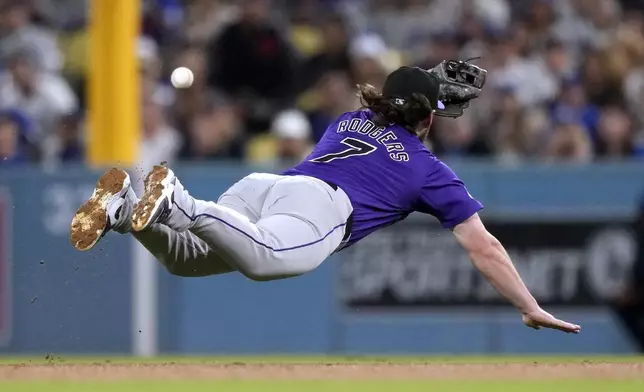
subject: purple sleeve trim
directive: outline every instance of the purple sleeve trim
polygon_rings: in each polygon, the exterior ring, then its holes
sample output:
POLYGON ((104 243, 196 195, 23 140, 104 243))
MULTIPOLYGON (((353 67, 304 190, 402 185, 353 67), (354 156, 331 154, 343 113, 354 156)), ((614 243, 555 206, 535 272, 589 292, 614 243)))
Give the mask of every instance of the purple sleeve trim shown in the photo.
POLYGON ((467 206, 464 207, 462 213, 452 219, 445 221, 441 222, 442 227, 446 229, 452 229, 458 225, 471 217, 479 211, 483 209, 483 205, 478 201, 474 199, 470 199, 470 201, 467 206))

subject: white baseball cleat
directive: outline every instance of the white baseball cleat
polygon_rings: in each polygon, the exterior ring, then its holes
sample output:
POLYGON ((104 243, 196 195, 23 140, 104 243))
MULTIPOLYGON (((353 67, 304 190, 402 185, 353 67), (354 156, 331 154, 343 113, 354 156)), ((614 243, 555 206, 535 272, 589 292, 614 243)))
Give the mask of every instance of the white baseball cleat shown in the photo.
POLYGON ((144 181, 145 192, 141 199, 134 209, 132 216, 132 228, 136 231, 143 231, 153 223, 162 222, 168 216, 172 208, 174 190, 176 178, 172 170, 164 166, 158 165, 153 167, 152 171, 147 175, 144 181))
POLYGON ((131 186, 130 177, 126 171, 116 168, 112 168, 103 174, 98 180, 92 195, 77 211, 72 220, 70 228, 70 241, 75 248, 80 251, 86 251, 94 247, 105 234, 112 229, 119 231, 127 231, 129 220, 128 212, 131 211, 136 200, 136 196, 131 186))

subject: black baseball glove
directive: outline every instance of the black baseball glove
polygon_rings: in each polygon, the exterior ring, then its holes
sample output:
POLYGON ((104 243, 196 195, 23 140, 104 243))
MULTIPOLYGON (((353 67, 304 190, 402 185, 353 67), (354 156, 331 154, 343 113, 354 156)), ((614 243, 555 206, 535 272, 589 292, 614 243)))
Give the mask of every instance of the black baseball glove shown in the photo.
POLYGON ((440 90, 439 99, 446 108, 436 110, 435 114, 439 116, 456 118, 462 116, 465 110, 469 105, 470 100, 478 97, 485 83, 486 79, 487 71, 466 61, 446 60, 428 71, 440 81, 440 90))

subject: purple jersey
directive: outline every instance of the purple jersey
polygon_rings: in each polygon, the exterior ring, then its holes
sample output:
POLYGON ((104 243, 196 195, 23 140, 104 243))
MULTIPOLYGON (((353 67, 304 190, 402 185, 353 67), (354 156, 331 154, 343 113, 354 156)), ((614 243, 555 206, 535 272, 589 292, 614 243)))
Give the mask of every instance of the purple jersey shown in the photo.
POLYGON ((402 127, 395 125, 380 127, 372 122, 373 113, 368 109, 343 114, 331 125, 313 151, 303 162, 282 174, 289 175, 306 175, 336 184, 345 191, 352 203, 354 211, 351 236, 347 246, 353 244, 373 232, 403 219, 414 211, 431 214, 437 218, 445 228, 452 228, 467 219, 482 208, 482 204, 471 197, 464 184, 449 167, 434 156, 417 137, 402 127))

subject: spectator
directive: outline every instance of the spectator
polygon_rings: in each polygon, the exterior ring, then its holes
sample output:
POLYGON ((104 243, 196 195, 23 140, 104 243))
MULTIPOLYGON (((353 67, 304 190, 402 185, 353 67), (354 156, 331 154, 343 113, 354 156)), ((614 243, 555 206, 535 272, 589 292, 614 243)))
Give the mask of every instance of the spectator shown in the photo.
POLYGON ((323 39, 319 23, 317 23, 318 15, 317 0, 303 0, 296 2, 291 2, 289 9, 289 15, 290 19, 289 26, 289 40, 297 52, 304 58, 309 58, 319 53, 323 44, 323 39))
POLYGON ((432 130, 436 136, 438 143, 434 144, 435 148, 440 150, 442 155, 449 158, 468 156, 470 147, 474 143, 475 135, 475 130, 469 115, 465 115, 455 122, 453 119, 437 118, 434 125, 436 128, 432 130))
POLYGON ((546 155, 550 160, 557 162, 586 163, 592 159, 592 146, 587 133, 579 124, 574 122, 570 123, 561 123, 555 129, 547 144, 546 155))
POLYGON ((563 83, 561 94, 558 99, 554 103, 552 107, 552 118, 555 123, 564 122, 568 119, 571 121, 576 122, 584 126, 591 136, 593 140, 596 140, 596 134, 599 115, 599 111, 595 106, 588 103, 586 95, 582 85, 576 80, 568 80, 563 83))
MULTIPOLYGON (((381 86, 387 73, 404 62, 430 68, 443 59, 483 56, 476 63, 489 70, 487 87, 459 121, 438 121, 431 137, 433 151, 441 156, 494 156, 507 163, 527 159, 586 160, 594 153, 598 158, 623 159, 644 154, 644 22, 639 0, 575 0, 555 1, 533 0, 304 0, 296 2, 261 0, 144 0, 143 5, 142 35, 138 47, 144 100, 161 106, 164 125, 177 130, 186 141, 181 156, 205 159, 241 157, 248 140, 272 139, 269 132, 276 113, 297 105, 309 118, 313 140, 319 140, 329 124, 341 113, 359 107, 352 87, 357 82, 381 86), (190 89, 173 90, 167 83, 168 72, 178 66, 188 66, 196 77, 190 89), (209 90, 223 91, 231 102, 210 101, 209 90), (272 14, 290 22, 283 34, 273 21, 272 14), (215 133, 197 124, 217 126, 215 133)), ((86 76, 88 38, 85 23, 87 4, 72 0, 0 0, 0 108, 19 108, 33 120, 33 135, 38 138, 41 154, 25 154, 48 162, 79 160, 85 112, 78 112, 78 98, 83 101, 86 76), (56 42, 57 35, 64 55, 64 80, 58 75, 62 62, 56 42), (44 24, 58 28, 49 32, 44 24)))
POLYGON ((290 104, 295 95, 296 76, 294 59, 288 44, 277 29, 270 22, 269 13, 271 4, 271 0, 242 0, 239 20, 224 29, 219 37, 211 42, 207 50, 210 69, 209 86, 221 89, 242 105, 245 112, 247 127, 251 132, 259 132, 267 130, 270 125, 270 119, 277 110, 290 104))
POLYGON ((67 82, 58 75, 47 73, 42 69, 36 55, 30 50, 24 49, 11 55, 9 65, 9 72, 0 78, 0 106, 7 108, 20 108, 35 122, 38 140, 42 145, 53 133, 55 125, 62 116, 76 112, 78 108, 78 102, 67 82))
POLYGON ((69 83, 78 99, 82 108, 87 106, 86 87, 89 64, 90 39, 89 32, 84 19, 79 19, 68 22, 60 32, 58 41, 64 60, 62 74, 69 83))
POLYGON ((57 154, 58 160, 63 163, 81 162, 84 157, 84 147, 82 138, 83 126, 83 120, 84 120, 80 114, 70 114, 62 117, 58 123, 57 132, 58 149, 57 154))
POLYGON ((233 4, 229 4, 221 0, 191 0, 186 7, 186 15, 184 23, 184 34, 187 41, 193 45, 206 45, 211 39, 219 34, 222 29, 238 18, 238 8, 233 4))
POLYGON ((168 124, 163 108, 163 106, 153 100, 148 99, 143 102, 142 109, 142 138, 140 150, 140 154, 141 160, 146 168, 151 168, 153 165, 163 161, 173 162, 177 156, 182 144, 178 131, 168 124))
POLYGON ((17 110, 5 110, 0 112, 0 167, 3 166, 28 163, 30 159, 29 152, 29 139, 31 131, 31 125, 29 119, 17 110))
POLYGON ((191 122, 187 137, 188 141, 182 151, 182 156, 190 160, 238 159, 243 157, 244 136, 242 132, 241 122, 235 107, 223 97, 214 95, 205 101, 191 122))
POLYGON ((312 126, 312 133, 314 141, 319 141, 322 137, 328 126, 340 115, 348 111, 359 109, 359 101, 347 73, 338 70, 329 72, 320 79, 315 90, 315 94, 316 106, 309 111, 308 116, 312 126))
POLYGON ((599 121, 598 140, 596 148, 596 152, 599 158, 606 159, 617 159, 634 155, 632 122, 625 111, 621 108, 613 106, 614 107, 608 107, 603 110, 599 121))
POLYGON ((186 133, 190 123, 199 109, 204 106, 204 100, 208 98, 206 80, 206 60, 205 53, 202 47, 193 45, 184 48, 179 52, 174 60, 174 64, 171 68, 175 68, 181 66, 189 68, 193 72, 194 78, 193 84, 187 89, 176 90, 175 104, 173 105, 174 117, 174 122, 179 130, 183 133, 186 133))
POLYGON ((288 167, 297 164, 309 154, 312 148, 311 139, 311 127, 309 121, 303 113, 297 110, 287 110, 278 114, 273 122, 271 131, 277 142, 277 148, 275 162, 279 167, 288 167))
POLYGON ((557 19, 551 26, 550 32, 553 37, 562 41, 567 48, 577 56, 581 55, 580 50, 584 48, 588 48, 597 49, 606 45, 607 41, 605 34, 588 17, 589 9, 595 8, 602 9, 601 5, 597 6, 596 1, 592 0, 575 0, 566 2, 552 3, 557 9, 556 15, 557 19))
POLYGON ((491 103, 488 117, 483 119, 482 126, 479 130, 480 135, 477 140, 478 151, 485 154, 492 152, 498 154, 500 158, 506 161, 522 160, 524 158, 522 154, 526 149, 522 136, 517 128, 521 119, 523 109, 517 97, 515 88, 511 86, 501 86, 488 92, 491 96, 490 99, 491 103))
POLYGON ((33 7, 30 0, 3 0, 0 4, 0 63, 6 64, 10 55, 25 48, 31 48, 37 57, 36 61, 41 65, 44 71, 51 72, 57 72, 62 67, 62 61, 61 54, 58 49, 55 35, 51 32, 41 27, 34 25, 31 21, 33 7))
POLYGON ((516 53, 520 56, 526 58, 532 55, 534 51, 531 40, 530 30, 526 22, 522 20, 517 20, 512 25, 505 33, 497 31, 493 36, 498 38, 499 35, 505 34, 510 37, 512 43, 516 49, 516 53))
POLYGON ((533 1, 528 11, 527 19, 533 46, 536 47, 540 47, 551 37, 551 33, 555 26, 557 20, 555 11, 553 7, 555 5, 550 1, 533 1))
POLYGON ((507 164, 512 164, 527 160, 533 160, 537 159, 543 154, 545 141, 551 125, 547 114, 545 110, 535 109, 524 109, 511 118, 509 122, 504 124, 506 126, 498 131, 505 133, 497 135, 496 139, 496 155, 500 162, 507 164))
POLYGON ((604 56, 602 52, 598 51, 590 51, 586 53, 581 70, 581 78, 588 98, 590 103, 600 106, 612 101, 617 92, 611 91, 604 68, 604 56))
POLYGON ((458 58, 458 53, 459 49, 456 40, 456 36, 448 32, 443 32, 441 33, 437 33, 432 35, 427 44, 425 58, 421 60, 419 66, 425 69, 429 69, 434 67, 442 61, 446 59, 454 59, 458 58))
POLYGON ((160 44, 170 44, 180 39, 181 23, 183 16, 183 6, 181 0, 142 0, 142 10, 141 31, 142 35, 150 37, 156 42, 160 44))
POLYGON ((539 59, 523 57, 516 42, 509 37, 500 37, 495 44, 493 56, 496 58, 494 66, 490 71, 489 77, 492 87, 511 87, 515 90, 516 96, 522 106, 541 105, 556 97, 558 89, 557 81, 539 59))
POLYGON ((384 42, 380 36, 373 34, 359 36, 351 43, 350 50, 350 56, 352 64, 352 73, 354 77, 354 81, 359 84, 370 84, 378 89, 381 88, 388 73, 392 70, 398 67, 398 64, 391 64, 387 63, 387 59, 390 53, 384 42))
POLYGON ((416 43, 423 40, 429 34, 451 30, 457 26, 462 13, 462 2, 451 0, 435 0, 430 2, 422 0, 407 0, 401 1, 381 0, 371 15, 372 27, 387 40, 387 44, 400 49, 412 51, 416 48, 416 43))
POLYGON ((326 72, 338 70, 339 71, 350 72, 351 67, 351 63, 348 52, 349 44, 349 29, 341 15, 332 15, 324 20, 322 24, 322 51, 308 60, 303 66, 302 77, 301 90, 305 90, 316 84, 326 72))
POLYGON ((574 66, 571 55, 566 49, 562 42, 553 39, 546 41, 544 52, 540 60, 541 66, 545 68, 545 72, 549 73, 550 77, 555 79, 557 84, 563 80, 572 78, 573 74, 574 66))
POLYGON ((625 97, 628 109, 633 114, 639 128, 644 127, 644 112, 641 108, 641 105, 644 100, 644 62, 637 67, 631 70, 628 75, 624 78, 623 85, 623 90, 625 93, 625 97))
POLYGON ((471 18, 473 22, 479 21, 483 25, 496 30, 503 30, 507 28, 511 20, 511 10, 507 0, 474 0, 472 6, 473 6, 471 18))
POLYGON ((143 99, 148 100, 152 100, 165 107, 171 106, 174 102, 174 89, 162 81, 162 64, 157 43, 149 37, 143 36, 138 39, 137 46, 137 55, 141 72, 142 92, 143 99))
POLYGON ((28 0, 22 3, 31 3, 34 16, 32 19, 39 19, 48 21, 51 26, 68 26, 70 23, 75 24, 85 19, 89 14, 91 1, 65 0, 28 0))

